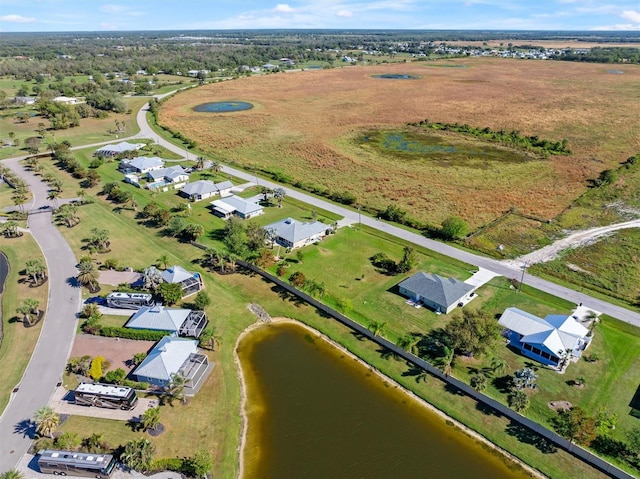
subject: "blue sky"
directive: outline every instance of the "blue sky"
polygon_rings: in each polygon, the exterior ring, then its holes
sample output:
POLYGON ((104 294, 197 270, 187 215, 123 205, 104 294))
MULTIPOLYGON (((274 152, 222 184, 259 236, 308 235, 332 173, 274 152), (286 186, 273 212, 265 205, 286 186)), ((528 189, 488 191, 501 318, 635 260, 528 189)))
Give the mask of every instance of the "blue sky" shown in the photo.
POLYGON ((640 0, 361 0, 284 0, 279 1, 259 0, 130 0, 117 3, 109 3, 93 0, 0 0, 0 32, 49 31, 183 30, 200 29, 317 28, 355 29, 362 28, 391 29, 439 29, 588 30, 640 30, 640 0))

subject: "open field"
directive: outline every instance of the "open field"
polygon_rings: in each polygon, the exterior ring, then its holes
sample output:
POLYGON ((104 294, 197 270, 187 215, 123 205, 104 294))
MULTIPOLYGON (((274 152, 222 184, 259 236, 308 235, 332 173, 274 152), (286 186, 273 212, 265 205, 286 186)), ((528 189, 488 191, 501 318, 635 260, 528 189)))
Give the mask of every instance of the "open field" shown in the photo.
POLYGON ((632 101, 634 86, 640 76, 640 66, 625 66, 625 75, 609 75, 605 66, 560 62, 528 62, 497 59, 469 59, 451 61, 462 68, 427 68, 423 62, 270 75, 213 84, 183 92, 167 101, 160 112, 160 124, 188 134, 205 152, 221 156, 230 163, 280 172, 305 183, 316 183, 333 192, 351 191, 363 203, 382 210, 391 203, 409 211, 412 217, 437 224, 450 214, 459 214, 476 227, 489 222, 513 206, 524 213, 547 219, 555 217, 586 188, 586 181, 638 151, 640 142, 634 120, 640 112, 640 103, 632 101), (362 131, 374 129, 400 129, 408 122, 424 120, 466 124, 482 128, 514 130, 554 141, 567 139, 574 155, 520 163, 488 162, 480 169, 424 162, 402 161, 359 147, 356 141, 362 131), (193 113, 192 108, 203 102, 240 99, 254 103, 254 109, 230 114, 193 113), (401 73, 421 76, 414 80, 391 80, 371 78, 378 73, 401 73))
POLYGON ((0 411, 4 410, 8 402, 11 390, 18 384, 27 365, 39 336, 42 322, 31 328, 24 328, 21 316, 16 314, 16 309, 26 299, 30 298, 39 300, 41 310, 46 310, 48 295, 48 283, 36 288, 30 288, 29 285, 19 273, 23 271, 27 260, 34 258, 43 258, 40 250, 37 244, 30 234, 26 233, 20 238, 8 238, 0 237, 0 250, 9 258, 10 272, 7 278, 4 292, 2 296, 2 342, 0 346, 0 362, 4 365, 0 370, 0 411))

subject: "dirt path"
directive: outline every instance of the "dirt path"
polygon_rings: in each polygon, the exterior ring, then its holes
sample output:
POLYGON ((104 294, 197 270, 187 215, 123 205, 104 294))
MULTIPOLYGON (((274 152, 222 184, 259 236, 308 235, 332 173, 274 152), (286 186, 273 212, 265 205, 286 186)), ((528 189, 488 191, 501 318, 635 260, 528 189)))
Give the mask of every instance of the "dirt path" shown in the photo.
POLYGON ((513 260, 507 260, 505 263, 518 266, 528 265, 550 261, 556 258, 563 251, 569 248, 574 248, 586 245, 598 238, 621 229, 632 228, 640 228, 640 219, 630 221, 576 232, 549 245, 513 260))

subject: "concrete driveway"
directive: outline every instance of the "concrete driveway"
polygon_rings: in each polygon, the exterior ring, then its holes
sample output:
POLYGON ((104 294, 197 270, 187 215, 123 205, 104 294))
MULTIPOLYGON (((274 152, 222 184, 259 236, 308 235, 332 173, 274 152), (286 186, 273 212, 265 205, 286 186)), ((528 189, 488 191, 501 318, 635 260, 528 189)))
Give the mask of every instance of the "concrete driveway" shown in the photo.
POLYGON ((138 421, 140 417, 147 409, 155 407, 159 404, 157 399, 139 398, 137 405, 133 410, 107 409, 109 408, 92 407, 77 405, 73 404, 73 391, 67 391, 64 387, 57 387, 49 404, 58 414, 73 415, 125 421, 138 421))

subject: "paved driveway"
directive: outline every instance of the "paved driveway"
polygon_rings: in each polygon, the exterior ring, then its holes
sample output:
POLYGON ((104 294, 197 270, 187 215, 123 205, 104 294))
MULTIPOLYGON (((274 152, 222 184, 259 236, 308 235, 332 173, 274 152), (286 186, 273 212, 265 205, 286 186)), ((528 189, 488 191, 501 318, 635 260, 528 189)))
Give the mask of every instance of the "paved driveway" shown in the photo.
POLYGON ((133 410, 108 409, 109 408, 92 407, 77 405, 73 404, 73 391, 68 391, 63 387, 58 387, 55 391, 49 404, 54 410, 60 414, 84 416, 115 420, 128 421, 138 421, 143 413, 148 409, 158 405, 158 399, 139 398, 137 405, 133 410))

